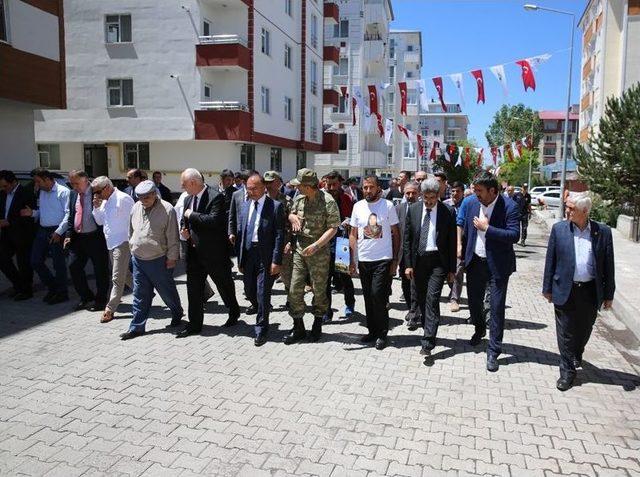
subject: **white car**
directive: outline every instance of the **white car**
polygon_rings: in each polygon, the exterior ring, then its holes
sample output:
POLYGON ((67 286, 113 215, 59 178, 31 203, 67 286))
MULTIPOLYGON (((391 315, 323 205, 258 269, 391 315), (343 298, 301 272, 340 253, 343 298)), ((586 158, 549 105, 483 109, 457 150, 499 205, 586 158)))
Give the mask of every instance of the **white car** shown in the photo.
POLYGON ((533 201, 535 202, 539 196, 545 192, 552 191, 560 191, 560 187, 558 186, 537 186, 532 188, 529 192, 533 201))
POLYGON ((561 193, 559 189, 557 190, 552 190, 544 192, 536 197, 536 199, 532 199, 539 203, 546 205, 549 208, 559 208, 561 202, 560 195, 561 193))

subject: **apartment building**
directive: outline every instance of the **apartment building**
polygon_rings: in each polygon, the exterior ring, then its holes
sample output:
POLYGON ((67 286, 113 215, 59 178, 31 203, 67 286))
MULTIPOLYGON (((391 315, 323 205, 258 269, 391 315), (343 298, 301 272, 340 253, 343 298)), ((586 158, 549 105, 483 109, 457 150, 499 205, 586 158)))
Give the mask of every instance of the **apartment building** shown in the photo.
POLYGON ((0 0, 0 169, 11 169, 17 171, 27 171, 32 169, 36 162, 36 152, 34 128, 34 111, 43 108, 64 108, 66 104, 65 87, 65 56, 63 10, 63 0, 24 1, 20 0, 0 0))
POLYGON ((313 167, 315 154, 323 150, 323 66, 338 64, 338 48, 324 46, 324 29, 338 23, 339 9, 335 3, 318 0, 135 0, 106 0, 99 2, 67 0, 65 23, 67 46, 68 109, 64 111, 43 111, 36 123, 37 148, 58 154, 61 169, 83 168, 94 176, 123 177, 129 168, 165 171, 167 185, 177 190, 180 171, 187 167, 197 167, 207 176, 215 176, 224 168, 235 170, 249 168, 278 170, 288 179, 301 167, 313 167))
MULTIPOLYGON (((388 82, 389 54, 389 24, 393 19, 393 12, 390 0, 339 0, 339 23, 335 25, 325 25, 325 40, 326 48, 336 48, 340 51, 338 65, 325 64, 324 74, 325 94, 331 94, 335 100, 335 104, 325 105, 324 116, 324 128, 328 142, 324 147, 334 152, 317 154, 315 160, 315 167, 320 175, 331 170, 339 170, 343 176, 361 176, 371 173, 379 173, 387 169, 389 160, 389 149, 375 127, 371 130, 366 129, 358 107, 356 125, 352 125, 352 113, 349 99, 341 94, 341 87, 352 93, 359 89, 366 98, 368 85, 382 85, 388 82)), ((383 114, 385 105, 384 94, 379 94, 379 112, 383 114)))
POLYGON ((425 142, 425 155, 418 167, 423 170, 428 170, 430 162, 428 157, 434 142, 438 142, 441 147, 445 144, 466 140, 468 136, 468 126, 470 123, 468 116, 463 112, 460 103, 446 103, 446 113, 443 109, 440 103, 431 98, 427 105, 421 105, 419 124, 420 130, 425 142))
MULTIPOLYGON (((387 98, 387 114, 394 121, 394 125, 401 125, 415 134, 420 133, 420 120, 419 89, 415 82, 421 78, 422 58, 422 38, 421 31, 391 30, 389 41, 389 81, 391 85, 388 89, 387 98), (407 108, 406 115, 401 114, 401 103, 398 82, 407 82, 407 108)), ((393 132, 391 149, 386 173, 390 175, 396 174, 402 170, 416 171, 419 165, 417 141, 411 141, 396 127, 393 132)))
MULTIPOLYGON (((565 111, 539 111, 538 114, 543 126, 542 131, 543 135, 542 139, 539 143, 539 148, 540 168, 543 178, 547 180, 559 180, 562 168, 563 154, 564 127, 566 116, 565 111)), ((578 133, 579 109, 579 105, 576 104, 571 107, 569 118, 569 123, 568 140, 569 148, 567 158, 567 171, 571 173, 576 171, 576 164, 575 160, 576 150, 576 134, 578 133)))
POLYGON ((581 95, 579 121, 579 141, 585 144, 591 131, 597 132, 599 121, 603 113, 607 98, 611 96, 619 96, 628 88, 640 80, 640 0, 589 0, 579 23, 582 33, 581 95))

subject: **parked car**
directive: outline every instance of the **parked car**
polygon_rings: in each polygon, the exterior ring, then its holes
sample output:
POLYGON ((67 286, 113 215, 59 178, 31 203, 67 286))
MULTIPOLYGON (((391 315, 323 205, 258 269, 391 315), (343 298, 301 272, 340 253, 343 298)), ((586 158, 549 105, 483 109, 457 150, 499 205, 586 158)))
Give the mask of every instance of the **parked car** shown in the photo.
POLYGON ((549 208, 559 208, 561 203, 560 193, 561 194, 559 189, 557 190, 550 190, 538 195, 536 199, 539 204, 545 205, 549 208))
POLYGON ((537 200, 538 196, 545 192, 552 191, 560 191, 560 187, 558 186, 537 186, 532 188, 529 192, 533 201, 535 202, 537 200))
MULTIPOLYGON (((17 171, 13 173, 15 174, 18 182, 24 187, 28 189, 34 190, 33 178, 30 171, 17 171)), ((51 171, 53 175, 56 182, 69 188, 71 187, 67 180, 68 174, 64 172, 51 171)))

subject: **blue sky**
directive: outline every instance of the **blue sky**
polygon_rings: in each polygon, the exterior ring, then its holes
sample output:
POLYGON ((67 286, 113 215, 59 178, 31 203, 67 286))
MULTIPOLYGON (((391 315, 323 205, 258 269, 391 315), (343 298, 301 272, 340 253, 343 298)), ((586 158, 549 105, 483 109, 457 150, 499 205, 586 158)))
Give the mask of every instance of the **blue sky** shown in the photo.
MULTIPOLYGON (((429 96, 438 99, 430 77, 464 72, 464 87, 466 106, 463 110, 470 118, 469 137, 476 139, 481 147, 488 147, 484 134, 496 111, 504 104, 522 103, 534 109, 564 110, 566 99, 571 23, 571 16, 541 11, 524 11, 524 3, 536 3, 541 6, 574 12, 576 24, 574 42, 572 86, 572 103, 579 102, 581 33, 577 25, 587 0, 546 0, 542 1, 490 0, 392 0, 395 18, 390 28, 422 30, 423 60, 422 77, 426 79, 429 96), (567 50, 556 53, 536 71, 536 91, 524 92, 519 66, 512 64, 504 65, 509 86, 509 96, 505 99, 499 84, 489 69, 490 66, 558 50, 567 50), (467 71, 482 68, 485 81, 486 104, 476 104, 476 88, 473 78, 467 71)), ((449 78, 443 78, 446 101, 459 102, 459 95, 449 78)))

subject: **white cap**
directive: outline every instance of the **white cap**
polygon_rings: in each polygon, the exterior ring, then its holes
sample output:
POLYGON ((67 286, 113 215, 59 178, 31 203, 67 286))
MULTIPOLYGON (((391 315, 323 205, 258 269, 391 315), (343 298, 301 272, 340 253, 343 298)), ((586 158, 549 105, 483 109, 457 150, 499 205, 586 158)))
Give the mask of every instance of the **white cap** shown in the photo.
POLYGON ((156 192, 156 187, 154 182, 150 180, 146 180, 141 182, 135 187, 135 192, 137 196, 144 195, 154 192, 156 192))

